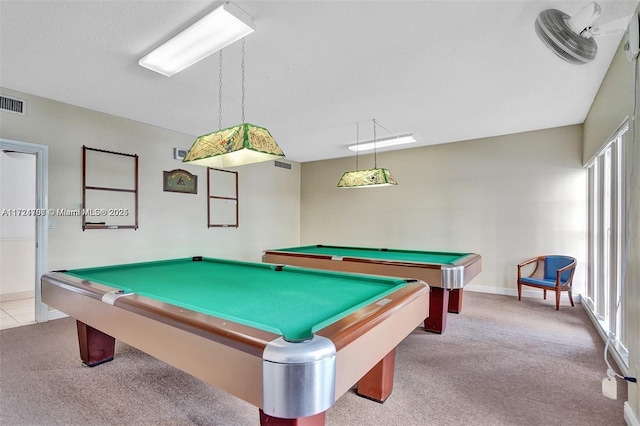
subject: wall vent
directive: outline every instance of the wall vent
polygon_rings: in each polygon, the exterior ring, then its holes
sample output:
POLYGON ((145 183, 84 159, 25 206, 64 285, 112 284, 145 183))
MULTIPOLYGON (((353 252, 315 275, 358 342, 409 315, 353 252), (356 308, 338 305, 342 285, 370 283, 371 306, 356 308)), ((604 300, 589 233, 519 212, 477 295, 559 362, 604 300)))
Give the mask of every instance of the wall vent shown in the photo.
POLYGON ((278 167, 286 169, 291 170, 292 167, 291 164, 275 160, 274 163, 275 167, 278 167))
POLYGON ((26 100, 16 98, 4 95, 0 95, 0 111, 4 111, 20 115, 26 116, 26 100))

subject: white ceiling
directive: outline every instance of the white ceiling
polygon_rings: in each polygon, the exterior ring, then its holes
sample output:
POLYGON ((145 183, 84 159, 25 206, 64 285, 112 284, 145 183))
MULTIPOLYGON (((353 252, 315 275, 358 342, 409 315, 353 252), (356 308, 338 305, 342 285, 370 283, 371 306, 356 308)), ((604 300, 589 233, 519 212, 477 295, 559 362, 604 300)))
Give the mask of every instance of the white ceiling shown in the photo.
MULTIPOLYGON (((538 12, 552 7, 574 15, 587 1, 233 1, 252 16, 257 30, 246 38, 246 121, 268 128, 289 159, 301 162, 355 155, 345 147, 356 140, 356 122, 360 122, 360 140, 373 139, 373 118, 394 134, 414 133, 419 142, 410 146, 437 144, 574 124, 583 122, 624 33, 597 38, 599 52, 594 62, 579 66, 562 61, 541 43, 533 28, 538 12)), ((169 78, 139 66, 138 59, 219 5, 221 1, 0 1, 0 86, 196 136, 218 130, 218 57, 217 53, 169 78)), ((238 42, 224 50, 223 81, 223 128, 241 122, 241 48, 238 42)), ((600 1, 603 23, 632 14, 639 1, 600 1)), ((378 127, 378 139, 390 134, 378 127)))

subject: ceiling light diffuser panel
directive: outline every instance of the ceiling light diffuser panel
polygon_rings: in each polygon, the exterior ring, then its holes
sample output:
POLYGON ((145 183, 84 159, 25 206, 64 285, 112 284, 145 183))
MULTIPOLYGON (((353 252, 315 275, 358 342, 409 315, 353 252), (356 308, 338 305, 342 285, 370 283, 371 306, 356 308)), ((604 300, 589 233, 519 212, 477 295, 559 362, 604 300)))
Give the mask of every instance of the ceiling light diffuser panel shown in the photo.
POLYGON ((380 139, 374 142, 373 141, 360 143, 355 144, 348 146, 348 149, 355 152, 359 152, 368 150, 372 150, 375 148, 382 148, 392 146, 414 143, 416 140, 411 133, 405 135, 397 136, 389 138, 384 139, 380 139))
POLYGON ((232 3, 225 3, 204 17, 139 60, 139 65, 169 77, 179 72, 251 33, 255 30, 251 16, 246 13, 232 3))

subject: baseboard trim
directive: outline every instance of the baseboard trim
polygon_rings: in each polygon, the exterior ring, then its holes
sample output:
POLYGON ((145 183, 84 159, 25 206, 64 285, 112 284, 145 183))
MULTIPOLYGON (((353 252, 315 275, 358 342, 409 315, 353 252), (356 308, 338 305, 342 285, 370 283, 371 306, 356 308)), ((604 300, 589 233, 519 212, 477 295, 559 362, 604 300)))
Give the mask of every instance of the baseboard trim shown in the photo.
MULTIPOLYGON (((465 291, 477 292, 484 293, 513 296, 517 298, 517 289, 513 288, 495 287, 491 287, 479 285, 469 284, 464 287, 465 291)), ((522 297, 531 298, 537 298, 542 299, 543 295, 541 290, 527 290, 523 288, 522 297)), ((575 303, 581 303, 581 298, 580 294, 573 294, 572 296, 575 303)), ((568 302, 568 294, 565 292, 561 292, 561 300, 568 302)), ((554 292, 550 291, 547 295, 547 300, 554 300, 554 292)))
POLYGON ((464 287, 465 292, 466 291, 494 294, 501 295, 506 295, 517 296, 517 290, 512 289, 508 288, 498 287, 492 287, 470 284, 469 284, 464 287))
POLYGON ((47 314, 47 320, 53 320, 60 319, 68 317, 68 315, 58 310, 49 310, 47 314))
POLYGON ((625 421, 628 426, 640 426, 640 422, 638 418, 634 412, 633 411, 631 406, 628 401, 624 401, 624 417, 625 421))
POLYGON ((35 296, 35 291, 33 290, 29 290, 31 291, 27 291, 11 293, 0 294, 0 302, 4 302, 17 300, 30 298, 34 298, 35 296))
MULTIPOLYGON (((628 354, 624 353, 621 353, 621 349, 618 343, 614 340, 613 342, 610 342, 609 348, 609 352, 618 368, 623 375, 628 375, 628 354)), ((594 315, 592 311, 588 308, 587 304, 583 304, 583 307, 587 315, 593 324, 601 338, 606 343, 608 336, 600 323, 594 315)))

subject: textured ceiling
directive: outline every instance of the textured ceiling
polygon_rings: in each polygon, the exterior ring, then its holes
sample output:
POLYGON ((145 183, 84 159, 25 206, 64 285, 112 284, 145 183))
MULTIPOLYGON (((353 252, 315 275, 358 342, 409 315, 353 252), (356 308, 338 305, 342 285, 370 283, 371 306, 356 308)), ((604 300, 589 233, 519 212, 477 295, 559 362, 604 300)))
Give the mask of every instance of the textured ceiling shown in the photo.
MULTIPOLYGON (((562 61, 543 45, 534 32, 534 22, 539 12, 552 7, 573 15, 588 1, 241 1, 233 2, 252 16, 257 30, 246 38, 246 121, 268 128, 290 159, 301 162, 354 155, 346 147, 356 139, 356 122, 360 122, 360 140, 373 139, 372 118, 394 134, 414 133, 419 142, 415 146, 445 143, 574 124, 583 122, 624 33, 597 38, 599 52, 594 62, 578 66, 562 61)), ((218 130, 218 54, 213 55, 170 78, 140 67, 137 59, 220 4, 216 1, 0 1, 0 86, 123 117, 196 136, 218 130)), ((223 127, 241 122, 241 48, 239 42, 224 50, 223 81, 223 127)), ((603 23, 632 14, 639 1, 600 1, 603 23)), ((378 128, 378 138, 390 136, 385 130, 378 128)))

